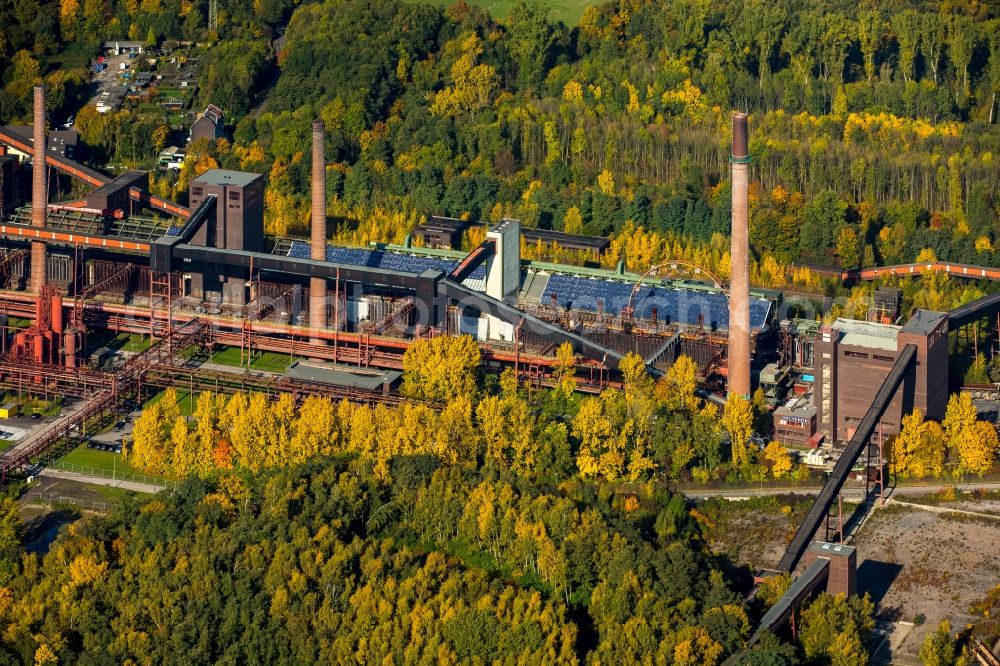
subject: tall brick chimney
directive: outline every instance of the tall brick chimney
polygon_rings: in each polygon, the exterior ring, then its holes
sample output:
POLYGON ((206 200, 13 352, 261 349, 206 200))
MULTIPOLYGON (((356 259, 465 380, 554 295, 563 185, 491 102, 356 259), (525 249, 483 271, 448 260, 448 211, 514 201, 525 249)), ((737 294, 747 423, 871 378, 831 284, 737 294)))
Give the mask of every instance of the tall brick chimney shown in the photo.
POLYGON ((749 301, 749 189, 748 119, 746 114, 736 113, 733 117, 733 139, 731 159, 732 204, 731 254, 728 357, 728 393, 750 397, 750 363, 751 351, 749 301))
MULTIPOLYGON (((326 194, 325 183, 326 179, 325 146, 325 127, 323 121, 314 121, 312 127, 311 214, 311 260, 326 260, 326 194)), ((310 277, 309 310, 310 329, 324 329, 328 327, 327 306, 327 285, 324 278, 310 277)), ((313 338, 312 343, 322 343, 321 339, 313 338)))
MULTIPOLYGON (((32 226, 42 228, 46 227, 47 205, 46 158, 45 104, 45 93, 43 85, 35 85, 34 91, 33 140, 32 189, 32 226)), ((30 290, 38 294, 47 281, 46 270, 46 246, 45 241, 31 241, 30 290)))

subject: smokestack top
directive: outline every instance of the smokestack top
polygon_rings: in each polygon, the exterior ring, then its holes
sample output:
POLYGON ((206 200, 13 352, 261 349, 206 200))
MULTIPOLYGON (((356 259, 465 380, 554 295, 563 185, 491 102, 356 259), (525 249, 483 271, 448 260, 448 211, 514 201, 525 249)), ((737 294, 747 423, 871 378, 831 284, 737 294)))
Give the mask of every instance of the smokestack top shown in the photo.
POLYGON ((324 133, 325 129, 325 125, 324 121, 320 120, 314 120, 312 123, 312 130, 314 134, 324 133))
POLYGON ((748 158, 748 116, 744 113, 738 112, 733 114, 733 132, 732 157, 737 160, 744 160, 748 158))

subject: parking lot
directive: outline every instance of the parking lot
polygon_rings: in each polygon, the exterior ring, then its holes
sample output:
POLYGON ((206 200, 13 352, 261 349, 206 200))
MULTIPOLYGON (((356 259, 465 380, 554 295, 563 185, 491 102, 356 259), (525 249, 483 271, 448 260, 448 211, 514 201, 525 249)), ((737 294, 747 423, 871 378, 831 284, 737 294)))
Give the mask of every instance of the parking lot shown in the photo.
POLYGON ((142 411, 135 411, 122 415, 110 430, 89 436, 88 447, 98 450, 120 453, 124 442, 130 441, 135 420, 140 415, 142 411))
POLYGON ((92 74, 91 84, 94 89, 89 103, 99 108, 110 107, 117 108, 125 98, 126 88, 119 79, 119 74, 122 64, 130 65, 134 60, 126 55, 114 56, 107 56, 105 61, 106 67, 103 71, 92 74))

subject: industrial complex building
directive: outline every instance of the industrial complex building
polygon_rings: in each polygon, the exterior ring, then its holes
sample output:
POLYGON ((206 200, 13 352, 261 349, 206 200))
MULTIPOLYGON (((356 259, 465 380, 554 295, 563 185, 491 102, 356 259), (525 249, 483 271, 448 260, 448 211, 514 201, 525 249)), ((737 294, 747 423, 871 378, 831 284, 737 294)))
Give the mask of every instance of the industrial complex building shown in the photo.
MULTIPOLYGON (((679 352, 693 356, 705 370, 726 374, 725 359, 731 309, 727 293, 720 285, 521 260, 521 242, 547 242, 600 255, 608 241, 521 228, 517 221, 506 220, 488 230, 484 241, 469 253, 453 249, 404 246, 340 247, 326 243, 323 132, 319 123, 314 127, 313 238, 307 239, 266 237, 263 232, 263 179, 261 175, 213 169, 190 181, 188 208, 150 196, 145 172, 128 172, 112 180, 62 156, 46 154, 47 165, 95 186, 85 199, 49 204, 46 184, 32 188, 32 206, 15 207, 0 228, 4 249, 3 280, 26 313, 43 286, 58 297, 75 300, 73 328, 82 332, 102 324, 114 310, 118 326, 152 330, 155 321, 176 322, 192 316, 212 317, 213 330, 264 350, 290 351, 347 364, 400 367, 402 350, 416 337, 443 334, 470 334, 481 342, 488 359, 517 365, 521 371, 542 380, 555 363, 554 349, 564 341, 573 344, 587 373, 583 383, 599 388, 609 382, 622 354, 637 350, 652 367, 666 368, 679 352), (32 245, 33 264, 22 251, 32 245)), ((771 335, 780 294, 749 291, 745 300, 749 335, 755 339, 771 335)), ((23 132, 0 131, 0 143, 38 162, 33 143, 23 132)), ((435 228, 461 230, 462 222, 434 217, 418 234, 435 228)), ((64 344, 44 359, 70 364, 64 344)), ((23 163, 12 165, 12 182, 25 171, 23 163)), ((454 234, 431 244, 456 246, 454 234)), ((26 189, 12 186, 12 197, 26 189)), ((83 339, 73 349, 82 355, 83 339)))
MULTIPOLYGON (((638 352, 653 373, 662 372, 682 353, 694 358, 714 392, 706 397, 722 402, 724 393, 748 397, 757 382, 773 405, 776 437, 802 447, 844 441, 841 455, 782 558, 778 569, 793 573, 805 556, 806 569, 761 622, 764 629, 785 622, 797 603, 825 580, 830 592, 856 591, 856 554, 852 547, 812 541, 861 454, 877 449, 880 486, 882 444, 898 430, 902 415, 916 408, 940 419, 947 401, 948 334, 1000 313, 1000 295, 991 295, 947 313, 917 311, 901 321, 899 290, 880 290, 867 321, 838 319, 829 323, 785 317, 781 293, 750 289, 749 278, 749 164, 747 116, 733 116, 731 284, 672 279, 681 261, 667 261, 641 274, 522 260, 522 242, 552 243, 598 257, 608 241, 522 228, 517 220, 501 220, 468 252, 458 249, 471 222, 436 217, 414 230, 423 245, 344 247, 328 243, 323 123, 315 122, 312 131, 311 238, 268 237, 264 233, 263 176, 214 168, 189 182, 188 207, 150 195, 147 173, 131 171, 112 179, 52 150, 44 126, 44 91, 38 86, 32 133, 0 127, 0 302, 4 314, 31 322, 3 327, 0 342, 0 386, 72 396, 81 402, 28 445, 0 457, 0 478, 29 469, 58 442, 69 440, 88 423, 148 386, 265 391, 390 403, 402 399, 391 392, 406 349, 415 341, 441 335, 469 334, 479 342, 488 370, 510 367, 522 378, 541 384, 551 381, 558 347, 568 343, 576 353, 578 388, 595 393, 615 382, 623 355, 638 352), (229 375, 190 366, 185 352, 217 346, 238 347, 248 359, 254 351, 274 351, 309 360, 283 376, 229 375), (148 334, 155 342, 109 372, 87 366, 89 330, 148 334), (50 203, 50 168, 93 187, 83 199, 50 203)), ((912 265, 860 270, 852 279, 920 272, 924 267, 912 265)), ((990 268, 940 264, 948 273, 991 279, 990 268)))
POLYGON ((23 129, 1 129, 0 209, 8 211, 0 226, 0 273, 8 312, 38 320, 13 343, 13 354, 71 368, 82 364, 88 330, 111 326, 123 331, 152 332, 195 319, 206 322, 219 343, 288 353, 355 366, 400 369, 402 353, 414 339, 441 334, 469 334, 479 341, 489 364, 511 364, 525 377, 544 382, 555 365, 555 348, 568 341, 579 355, 581 389, 599 390, 613 379, 620 357, 637 351, 654 371, 666 369, 681 352, 694 358, 705 375, 728 381, 728 392, 746 396, 759 384, 774 406, 775 435, 785 443, 807 445, 850 439, 903 348, 914 345, 917 358, 878 426, 881 441, 896 432, 902 414, 919 407, 930 417, 942 416, 946 397, 948 315, 918 311, 899 327, 900 291, 880 289, 869 321, 838 320, 825 327, 812 320, 781 319, 781 293, 750 289, 747 256, 748 136, 746 115, 734 117, 732 275, 730 286, 677 278, 673 261, 641 274, 521 260, 522 242, 543 242, 600 256, 608 241, 522 227, 511 219, 487 229, 484 240, 469 252, 457 249, 472 221, 433 217, 413 231, 421 245, 342 247, 327 243, 323 123, 313 124, 312 238, 267 237, 264 233, 263 176, 214 168, 191 180, 187 207, 150 196, 146 173, 131 171, 112 179, 47 149, 52 139, 39 124, 31 138, 23 129), (82 199, 51 204, 45 166, 90 184, 94 189, 82 199), (32 205, 18 201, 30 190, 32 205))
POLYGON ((916 361, 909 378, 894 397, 878 426, 877 437, 883 440, 897 433, 903 415, 918 408, 929 418, 943 419, 948 397, 948 323, 946 314, 917 310, 904 326, 839 319, 829 326, 822 327, 816 342, 815 363, 814 403, 818 411, 817 429, 828 439, 838 441, 850 440, 888 372, 905 346, 910 343, 916 347, 916 361))

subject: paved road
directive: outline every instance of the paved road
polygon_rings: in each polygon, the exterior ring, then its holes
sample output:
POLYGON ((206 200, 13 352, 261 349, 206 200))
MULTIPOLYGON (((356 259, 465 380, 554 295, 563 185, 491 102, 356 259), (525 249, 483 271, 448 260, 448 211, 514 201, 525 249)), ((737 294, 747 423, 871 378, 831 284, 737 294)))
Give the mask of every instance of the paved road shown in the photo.
MULTIPOLYGON (((721 490, 703 489, 680 489, 688 497, 699 499, 714 497, 730 498, 732 499, 780 495, 785 494, 808 495, 818 495, 822 486, 810 487, 762 488, 752 486, 741 489, 725 489, 721 490)), ((902 485, 890 488, 887 494, 891 496, 914 495, 924 495, 937 492, 953 484, 944 481, 936 484, 902 485)), ((955 484, 956 492, 970 492, 981 489, 992 491, 1000 490, 1000 482, 988 482, 980 483, 971 482, 955 484)), ((864 487, 849 487, 843 489, 842 494, 844 499, 864 497, 864 487)))
POLYGON ((47 419, 36 422, 38 424, 34 427, 12 447, 0 455, 0 462, 14 457, 29 447, 44 433, 56 424, 69 420, 86 406, 86 401, 77 400, 62 408, 58 416, 52 419, 47 419))
POLYGON ((933 513, 946 514, 959 514, 980 517, 995 520, 1000 520, 1000 515, 957 509, 949 507, 933 506, 901 501, 896 499, 890 499, 888 503, 922 510, 933 513))
POLYGON ((38 471, 38 476, 75 481, 81 483, 119 488, 136 492, 154 494, 166 488, 164 486, 117 479, 111 479, 98 476, 47 468, 38 471))

